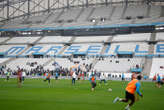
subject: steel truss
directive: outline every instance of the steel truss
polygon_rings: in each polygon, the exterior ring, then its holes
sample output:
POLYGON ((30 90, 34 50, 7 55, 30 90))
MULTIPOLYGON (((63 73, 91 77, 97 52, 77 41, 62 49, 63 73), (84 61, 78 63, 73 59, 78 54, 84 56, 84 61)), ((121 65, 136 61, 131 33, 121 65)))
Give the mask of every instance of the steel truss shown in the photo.
POLYGON ((0 0, 0 22, 9 21, 7 20, 12 20, 12 19, 24 16, 29 16, 33 14, 36 14, 40 12, 51 12, 51 10, 63 8, 78 7, 89 7, 91 5, 98 5, 102 4, 107 5, 111 5, 115 3, 121 3, 126 4, 132 2, 138 3, 139 2, 146 2, 144 1, 150 2, 154 0, 0 0))

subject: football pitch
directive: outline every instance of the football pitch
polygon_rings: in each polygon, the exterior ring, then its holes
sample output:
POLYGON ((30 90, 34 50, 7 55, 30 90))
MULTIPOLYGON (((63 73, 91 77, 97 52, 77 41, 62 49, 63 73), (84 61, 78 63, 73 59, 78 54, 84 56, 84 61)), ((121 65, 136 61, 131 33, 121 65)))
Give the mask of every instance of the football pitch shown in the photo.
MULTIPOLYGON (((70 80, 57 80, 52 79, 50 85, 48 85, 48 82, 43 82, 43 79, 25 79, 25 81, 21 88, 17 88, 17 80, 15 79, 10 79, 8 82, 4 79, 0 79, 0 110, 123 110, 126 105, 125 103, 120 103, 118 102, 114 104, 113 103, 114 98, 118 96, 120 97, 124 97, 125 95, 125 88, 127 84, 127 82, 126 81, 122 82, 118 81, 108 81, 108 85, 106 85, 102 84, 100 87, 97 80, 97 85, 95 90, 93 93, 91 90, 91 86, 89 82, 90 81, 84 80, 86 81, 76 81, 76 85, 72 85, 70 80), (112 88, 111 92, 108 91, 108 88, 112 88)), ((152 82, 141 82, 141 91, 143 94, 143 98, 141 98, 135 103, 133 107, 131 107, 131 110, 162 110, 164 103, 164 87, 160 88, 156 88, 154 83, 152 82)))

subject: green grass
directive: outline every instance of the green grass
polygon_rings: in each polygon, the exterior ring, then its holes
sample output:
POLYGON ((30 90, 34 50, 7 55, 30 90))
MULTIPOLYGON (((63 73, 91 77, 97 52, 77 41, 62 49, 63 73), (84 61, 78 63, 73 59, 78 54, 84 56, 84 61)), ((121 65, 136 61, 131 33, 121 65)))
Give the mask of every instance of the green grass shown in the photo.
MULTIPOLYGON (((123 110, 126 105, 125 103, 117 103, 113 104, 113 100, 116 96, 123 97, 125 96, 124 92, 125 92, 124 88, 126 87, 127 82, 112 81, 108 81, 108 85, 103 85, 103 83, 100 87, 98 84, 94 92, 91 92, 91 86, 89 82, 90 81, 78 81, 75 86, 71 86, 71 80, 62 80, 54 81, 56 80, 51 80, 51 85, 49 86, 47 82, 43 82, 43 80, 41 79, 26 79, 22 87, 23 88, 18 88, 16 84, 16 79, 12 79, 8 82, 7 83, 4 79, 0 79, 0 110, 123 110), (107 92, 108 88, 112 88, 112 92, 107 92)), ((141 85, 142 85, 141 92, 143 93, 144 97, 139 99, 139 101, 135 103, 131 110, 162 110, 164 103, 164 87, 160 88, 156 88, 154 83, 150 82, 142 82, 141 85)))

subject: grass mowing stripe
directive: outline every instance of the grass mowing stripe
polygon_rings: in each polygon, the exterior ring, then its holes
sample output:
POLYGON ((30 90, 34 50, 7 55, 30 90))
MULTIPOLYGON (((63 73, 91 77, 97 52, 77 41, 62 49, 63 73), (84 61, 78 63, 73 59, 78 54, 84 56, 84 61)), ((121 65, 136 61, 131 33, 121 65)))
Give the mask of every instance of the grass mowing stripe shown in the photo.
MULTIPOLYGON (((8 82, 5 81, 5 79, 0 79, 0 109, 3 110, 23 110, 21 109, 28 110, 37 110, 35 109, 42 110, 48 109, 59 110, 76 110, 74 109, 83 110, 109 110, 107 109, 116 110, 123 110, 126 105, 125 103, 120 103, 112 104, 113 100, 116 96, 123 97, 124 97, 125 89, 127 82, 113 81, 108 81, 108 85, 106 85, 102 84, 101 86, 97 84, 97 86, 94 92, 91 92, 91 86, 89 82, 90 81, 77 81, 75 86, 71 85, 71 80, 60 80, 56 81, 52 79, 49 87, 48 82, 43 82, 43 79, 26 79, 22 87, 23 88, 17 88, 16 81, 16 79, 12 79, 8 82), (108 92, 108 88, 112 88, 112 92, 108 92)), ((154 83, 150 82, 142 82, 142 88, 141 92, 143 92, 144 97, 139 99, 139 101, 135 103, 131 110, 158 110, 162 109, 163 102, 164 98, 164 89, 163 87, 159 89, 155 87, 154 83)))

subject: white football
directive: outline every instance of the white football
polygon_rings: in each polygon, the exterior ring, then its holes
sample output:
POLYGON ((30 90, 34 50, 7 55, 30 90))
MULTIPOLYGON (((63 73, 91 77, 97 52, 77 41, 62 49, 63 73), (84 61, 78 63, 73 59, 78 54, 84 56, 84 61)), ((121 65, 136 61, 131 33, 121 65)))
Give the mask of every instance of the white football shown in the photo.
POLYGON ((110 88, 107 90, 110 92, 113 90, 110 88))

